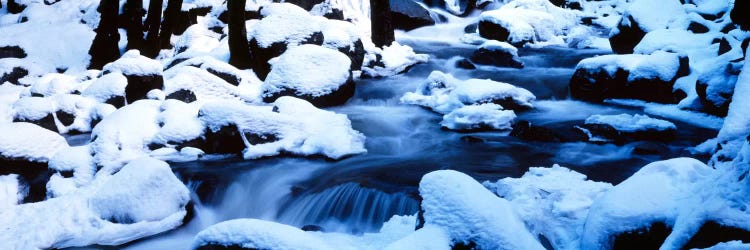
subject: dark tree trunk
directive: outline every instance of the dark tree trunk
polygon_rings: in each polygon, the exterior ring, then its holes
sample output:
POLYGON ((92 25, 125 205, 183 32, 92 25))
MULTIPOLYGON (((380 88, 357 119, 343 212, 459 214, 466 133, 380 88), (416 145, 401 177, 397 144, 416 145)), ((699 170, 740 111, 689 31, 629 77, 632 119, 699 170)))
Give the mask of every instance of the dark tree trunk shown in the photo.
POLYGON ((158 54, 160 50, 159 41, 159 30, 161 21, 162 7, 163 0, 150 0, 150 2, 147 17, 145 21, 145 28, 148 33, 146 37, 145 43, 141 52, 141 54, 148 57, 155 58, 158 54))
POLYGON ((144 38, 143 40, 143 21, 142 19, 145 13, 142 0, 127 0, 123 7, 124 27, 126 31, 128 40, 127 49, 136 49, 141 50, 143 47, 144 38))
POLYGON ((247 34, 245 26, 245 0, 228 0, 227 4, 229 19, 229 36, 228 40, 230 53, 230 58, 229 63, 234 66, 240 69, 246 69, 250 68, 251 61, 249 45, 247 38, 247 34))
POLYGON ((394 33, 394 27, 393 25, 390 4, 389 0, 370 0, 371 10, 371 22, 372 42, 378 47, 388 46, 395 40, 394 33))
POLYGON ((90 69, 101 69, 104 65, 117 59, 120 57, 120 52, 118 46, 119 39, 120 37, 117 28, 117 22, 119 7, 119 0, 101 0, 97 11, 101 13, 100 22, 96 30, 97 33, 91 46, 89 52, 91 59, 89 66, 90 69))
POLYGON ((172 48, 171 41, 171 37, 175 32, 175 28, 177 27, 177 23, 180 17, 180 13, 183 0, 168 0, 167 6, 164 15, 164 20, 161 27, 160 38, 159 44, 161 49, 167 49, 172 48))

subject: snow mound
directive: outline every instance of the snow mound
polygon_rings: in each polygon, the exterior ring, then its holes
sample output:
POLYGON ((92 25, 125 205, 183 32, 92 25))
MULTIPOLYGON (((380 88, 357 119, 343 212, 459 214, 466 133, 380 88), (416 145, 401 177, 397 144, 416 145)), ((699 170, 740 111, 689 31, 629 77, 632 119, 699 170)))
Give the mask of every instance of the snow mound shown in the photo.
POLYGON ((26 195, 27 190, 23 190, 25 188, 19 180, 19 176, 15 174, 8 175, 0 175, 0 211, 4 211, 10 209, 18 204, 22 202, 26 195))
POLYGON ((604 55, 585 59, 579 62, 576 69, 585 69, 589 70, 602 69, 606 71, 610 76, 614 76, 618 70, 624 70, 630 73, 628 76, 628 81, 632 81, 638 79, 659 79, 665 81, 670 81, 676 76, 680 66, 680 54, 658 51, 650 55, 642 55, 638 54, 628 55, 604 55))
POLYGON ((117 60, 104 66, 101 72, 119 72, 127 76, 139 76, 162 75, 163 67, 160 62, 141 55, 139 51, 135 50, 129 50, 117 60))
POLYGON ((30 123, 22 123, 10 123, 0 124, 0 152, 0 156, 6 158, 24 160, 35 162, 46 162, 59 151, 68 147, 66 140, 58 134, 30 123))
POLYGON ((456 79, 452 75, 437 71, 433 71, 429 76, 428 79, 420 84, 415 92, 408 92, 401 98, 401 102, 430 108, 434 111, 443 114, 447 114, 455 110, 468 105, 488 103, 493 103, 498 104, 507 109, 520 111, 529 109, 533 107, 532 103, 536 97, 530 92, 522 88, 516 87, 510 84, 488 80, 473 79, 463 80, 456 79))
POLYGON ((587 176, 555 164, 552 168, 532 167, 521 178, 506 178, 493 182, 484 182, 483 185, 499 196, 508 200, 533 233, 544 235, 550 242, 555 249, 580 249, 580 238, 589 209, 593 202, 612 186, 611 184, 587 180, 587 176))
POLYGON ((611 126, 619 131, 626 132, 633 132, 654 130, 658 131, 671 130, 676 130, 677 128, 674 124, 668 121, 659 119, 652 118, 646 115, 634 114, 636 115, 624 114, 618 115, 592 115, 585 120, 585 124, 605 124, 611 126))
POLYGON ((462 243, 466 245, 473 243, 479 248, 484 249, 545 249, 529 231, 514 211, 511 203, 504 199, 496 196, 472 178, 460 172, 449 170, 441 170, 426 174, 422 179, 419 186, 419 192, 422 198, 421 207, 423 211, 424 223, 425 227, 431 225, 441 227, 450 237, 454 243, 462 243))
POLYGON ((99 176, 94 183, 72 194, 35 203, 31 203, 15 206, 10 209, 0 212, 0 221, 5 227, 0 228, 0 247, 10 249, 42 249, 94 245, 118 245, 126 242, 160 233, 181 225, 186 213, 185 206, 189 200, 189 191, 174 175, 167 164, 153 159, 138 159, 123 167, 121 171, 111 176, 105 175, 99 176), (124 219, 128 220, 116 221, 111 219, 124 219))
POLYGON ((344 85, 352 85, 350 68, 351 64, 349 57, 338 51, 320 46, 307 44, 290 48, 280 56, 270 60, 271 70, 263 83, 263 96, 269 101, 286 94, 309 100, 315 104, 323 104, 324 97, 336 95, 336 100, 324 104, 334 105, 343 103, 354 93, 353 86, 348 87, 344 85))
POLYGON ((411 47, 394 42, 390 45, 382 49, 378 48, 371 48, 365 56, 365 61, 363 64, 362 72, 363 76, 372 77, 387 77, 403 73, 413 66, 419 63, 428 62, 429 56, 424 54, 416 54, 411 47))
POLYGON ((264 17, 248 31, 248 36, 256 40, 259 46, 263 48, 269 48, 273 43, 283 42, 289 45, 299 45, 309 38, 315 33, 321 31, 321 19, 313 16, 303 9, 295 5, 288 3, 275 3, 264 6, 261 10, 261 13, 264 17))
POLYGON ((516 116, 514 112, 510 110, 503 110, 503 107, 499 105, 490 103, 484 103, 486 104, 472 105, 465 106, 454 110, 444 116, 440 124, 444 127, 453 130, 465 130, 488 129, 504 130, 511 129, 511 124, 516 116))
POLYGON ((515 0, 508 3, 496 10, 482 12, 479 18, 479 32, 482 37, 511 43, 515 45, 521 45, 527 43, 556 44, 565 44, 564 38, 569 30, 578 25, 578 17, 576 13, 570 10, 560 8, 545 0, 515 0))
POLYGON ((294 227, 273 222, 254 219, 236 219, 219 223, 209 227, 198 233, 195 237, 193 241, 192 249, 211 246, 228 248, 235 247, 246 249, 298 249, 302 250, 325 249, 334 249, 324 241, 313 235, 294 227))

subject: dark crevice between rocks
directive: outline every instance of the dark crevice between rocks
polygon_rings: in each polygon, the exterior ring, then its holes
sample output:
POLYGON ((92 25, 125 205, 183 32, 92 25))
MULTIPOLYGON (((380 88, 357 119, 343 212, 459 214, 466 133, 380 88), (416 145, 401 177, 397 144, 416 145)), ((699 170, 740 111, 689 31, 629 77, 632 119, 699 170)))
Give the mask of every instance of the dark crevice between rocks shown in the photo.
POLYGON ((631 231, 623 232, 615 236, 612 250, 650 249, 659 249, 673 229, 662 222, 656 222, 647 227, 636 229, 631 231))
POLYGON ((42 201, 46 198, 46 185, 52 175, 52 171, 49 170, 46 162, 35 162, 20 158, 11 158, 0 156, 0 175, 17 174, 25 181, 28 186, 28 194, 22 202, 27 203, 42 201))
POLYGON ((750 231, 734 227, 722 225, 714 221, 709 221, 704 223, 699 230, 682 249, 708 248, 722 242, 737 241, 741 241, 744 243, 750 243, 750 231))

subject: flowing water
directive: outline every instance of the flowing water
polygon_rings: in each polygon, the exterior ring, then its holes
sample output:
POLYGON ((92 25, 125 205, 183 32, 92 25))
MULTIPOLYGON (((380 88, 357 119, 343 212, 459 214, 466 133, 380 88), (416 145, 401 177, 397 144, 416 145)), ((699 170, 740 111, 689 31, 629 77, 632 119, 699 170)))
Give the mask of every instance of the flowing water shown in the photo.
POLYGON ((452 169, 466 173, 481 181, 520 176, 531 166, 550 166, 556 163, 588 175, 591 180, 619 183, 648 162, 680 156, 691 156, 686 149, 714 136, 716 132, 677 122, 679 130, 677 139, 668 144, 656 143, 659 153, 642 155, 632 153, 638 142, 623 145, 579 143, 547 143, 522 141, 507 135, 507 131, 468 133, 460 133, 442 130, 439 125, 440 115, 419 107, 402 105, 397 101, 406 91, 411 91, 434 70, 451 73, 460 78, 487 78, 510 83, 531 90, 538 98, 534 110, 519 114, 518 119, 555 128, 569 127, 593 114, 636 113, 640 110, 610 105, 598 105, 569 100, 567 85, 576 63, 581 59, 604 53, 603 51, 555 48, 523 49, 519 52, 526 66, 522 69, 483 67, 469 71, 453 67, 458 56, 467 57, 472 52, 471 48, 443 42, 406 42, 419 52, 432 55, 429 63, 417 65, 406 74, 385 79, 359 80, 355 96, 346 105, 330 109, 348 115, 355 129, 367 135, 367 153, 337 161, 301 158, 278 158, 248 161, 236 158, 202 162, 172 163, 176 172, 192 190, 196 216, 186 225, 176 230, 129 244, 133 248, 186 249, 196 233, 213 224, 234 218, 259 218, 297 226, 316 225, 327 231, 358 233, 377 231, 384 221, 395 215, 415 214, 418 208, 417 189, 421 176, 433 170, 452 169))

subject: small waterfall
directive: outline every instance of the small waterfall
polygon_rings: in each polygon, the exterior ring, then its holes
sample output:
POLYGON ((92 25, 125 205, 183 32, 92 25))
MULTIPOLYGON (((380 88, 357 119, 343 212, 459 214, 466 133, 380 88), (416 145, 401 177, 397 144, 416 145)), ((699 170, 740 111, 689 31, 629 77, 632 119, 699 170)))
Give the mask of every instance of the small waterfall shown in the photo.
POLYGON ((288 201, 280 210, 277 221, 297 226, 312 225, 322 226, 325 231, 351 232, 357 233, 377 231, 382 225, 386 221, 394 215, 408 215, 415 214, 418 210, 418 202, 404 193, 387 193, 375 189, 364 187, 357 183, 350 182, 329 188, 317 193, 304 193, 288 201))

